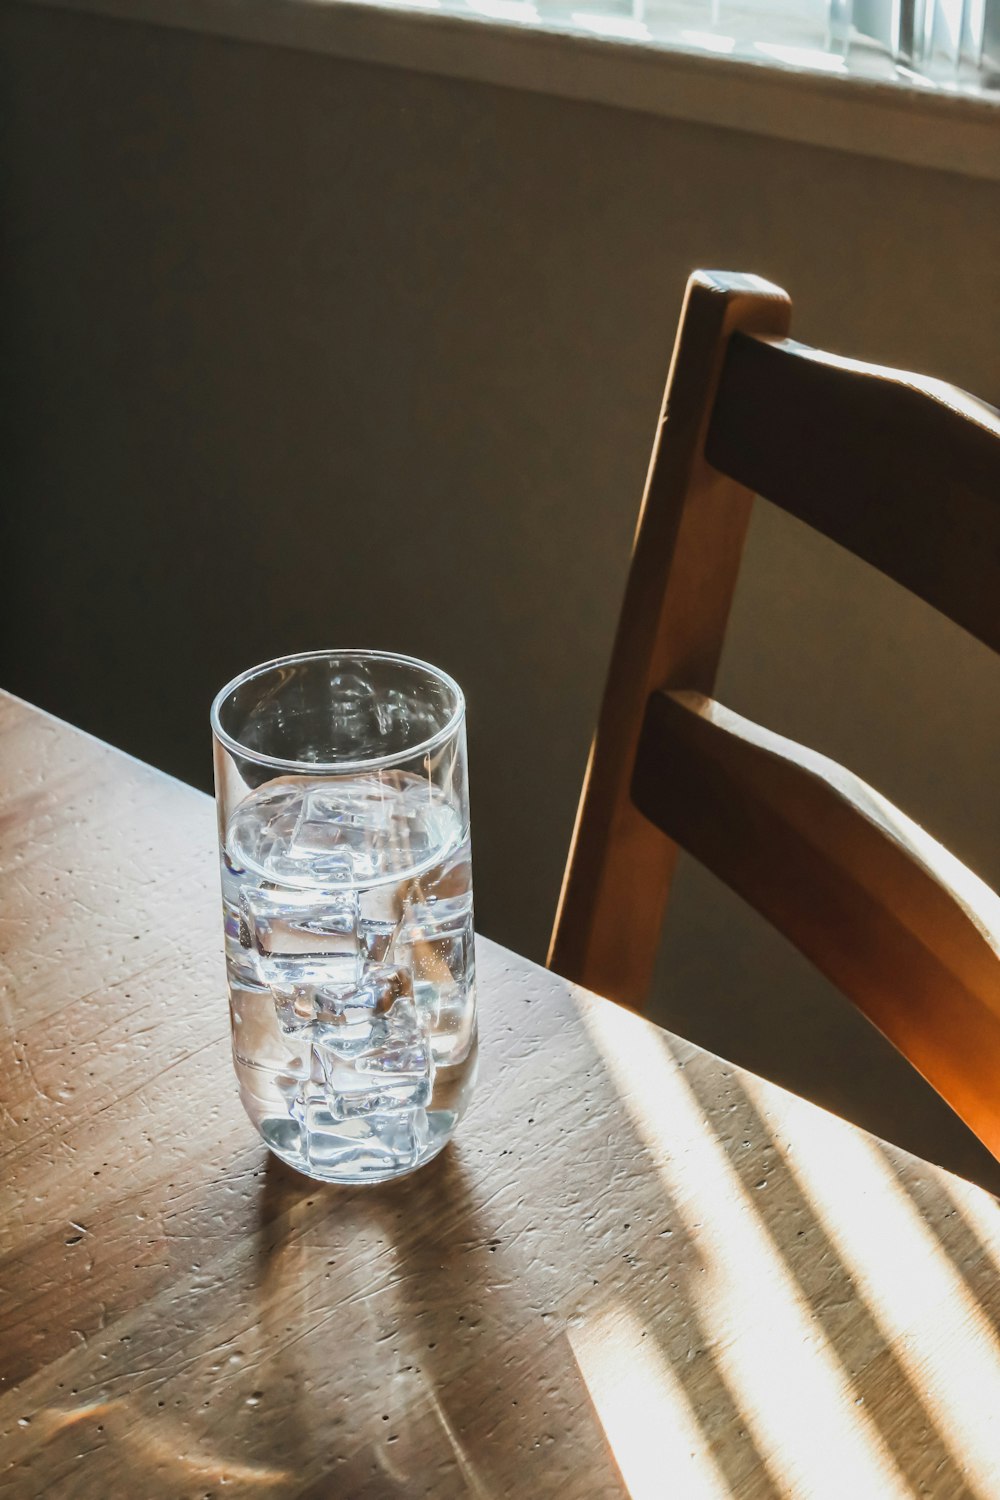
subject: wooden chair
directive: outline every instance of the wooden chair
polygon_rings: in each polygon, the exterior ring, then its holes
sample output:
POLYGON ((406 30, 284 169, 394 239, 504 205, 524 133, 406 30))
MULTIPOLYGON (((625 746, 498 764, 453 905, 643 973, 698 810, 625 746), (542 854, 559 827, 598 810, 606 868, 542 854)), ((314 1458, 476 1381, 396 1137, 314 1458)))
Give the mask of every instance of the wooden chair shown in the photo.
POLYGON ((751 275, 698 272, 688 282, 602 707, 586 775, 548 959, 558 973, 619 1001, 641 1008, 647 993, 678 846, 688 850, 774 924, 883 1031, 1000 1159, 1000 898, 904 814, 836 763, 744 720, 711 698, 754 494, 759 493, 896 580, 994 649, 1000 651, 1000 413, 949 385, 814 350, 787 339, 791 304, 785 292, 751 275))

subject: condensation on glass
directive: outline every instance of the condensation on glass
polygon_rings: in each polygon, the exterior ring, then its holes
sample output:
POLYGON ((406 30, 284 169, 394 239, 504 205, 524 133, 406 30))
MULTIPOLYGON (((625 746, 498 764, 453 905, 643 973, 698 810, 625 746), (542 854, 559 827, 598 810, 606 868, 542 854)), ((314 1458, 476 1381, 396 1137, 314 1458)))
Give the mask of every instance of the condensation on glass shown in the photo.
POLYGON ((331 651, 281 659, 247 671, 222 690, 212 708, 225 940, 234 1062, 243 1106, 272 1152, 310 1176, 337 1182, 381 1181, 413 1170, 442 1150, 463 1114, 476 1079, 477 1044, 470 831, 464 700, 448 675, 414 659, 374 652, 331 651))

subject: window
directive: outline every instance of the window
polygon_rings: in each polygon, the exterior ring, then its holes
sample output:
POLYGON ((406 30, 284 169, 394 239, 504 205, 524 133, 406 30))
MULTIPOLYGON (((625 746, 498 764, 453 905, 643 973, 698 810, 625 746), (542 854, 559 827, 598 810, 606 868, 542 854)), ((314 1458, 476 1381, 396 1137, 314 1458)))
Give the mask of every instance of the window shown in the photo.
POLYGON ((858 76, 951 92, 983 94, 1000 89, 1000 0, 397 0, 402 4, 511 23, 577 31, 613 40, 660 45, 835 74, 858 76))

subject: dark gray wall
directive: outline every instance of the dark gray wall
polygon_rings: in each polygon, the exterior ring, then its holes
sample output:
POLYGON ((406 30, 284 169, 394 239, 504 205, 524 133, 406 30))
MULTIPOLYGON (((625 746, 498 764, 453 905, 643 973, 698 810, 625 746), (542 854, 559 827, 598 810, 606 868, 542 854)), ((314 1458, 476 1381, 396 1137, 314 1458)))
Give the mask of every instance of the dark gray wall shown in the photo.
MULTIPOLYGON (((200 785, 209 777, 206 709, 214 688, 243 665, 284 651, 332 642, 402 648, 438 660, 467 685, 470 710, 479 911, 483 930, 536 957, 544 952, 685 276, 695 264, 757 270, 792 291, 798 337, 860 356, 932 371, 1000 401, 997 337, 1000 189, 988 183, 590 105, 16 5, 0 14, 6 111, 3 146, 6 531, 3 684, 200 785)), ((983 650, 861 567, 761 505, 750 546, 720 693, 735 707, 848 761, 1000 884, 999 670, 983 650)), ((977 1167, 947 1117, 798 959, 704 877, 686 869, 670 919, 656 1014, 677 1029, 839 1105, 922 1149, 977 1167)))

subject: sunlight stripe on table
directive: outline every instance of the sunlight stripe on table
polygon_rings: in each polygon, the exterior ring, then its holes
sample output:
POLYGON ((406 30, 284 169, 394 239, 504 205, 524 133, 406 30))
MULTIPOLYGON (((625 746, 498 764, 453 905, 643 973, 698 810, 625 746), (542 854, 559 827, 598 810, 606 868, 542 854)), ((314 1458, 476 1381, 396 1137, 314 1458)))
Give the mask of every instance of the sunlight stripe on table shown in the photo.
POLYGON ((713 1460, 681 1385, 651 1338, 646 1337, 635 1315, 623 1304, 618 1302, 567 1331, 572 1350, 631 1500, 662 1500, 665 1494, 675 1494, 687 1500, 724 1500, 732 1493, 713 1460))
POLYGON ((666 1042, 640 1018, 610 1005, 584 1005, 582 1019, 599 1050, 706 1270, 682 1288, 711 1339, 711 1353, 769 1471, 798 1499, 903 1500, 913 1494, 884 1439, 861 1405, 831 1344, 813 1318, 782 1257, 774 1249, 756 1207, 728 1159, 666 1042))
POLYGON ((995 1497, 1000 1486, 1000 1350, 991 1322, 871 1139, 825 1111, 775 1091, 749 1076, 743 1084, 767 1121, 788 1143, 787 1166, 849 1271, 876 1324, 925 1405, 944 1443, 958 1456, 971 1484, 984 1496, 995 1497))

